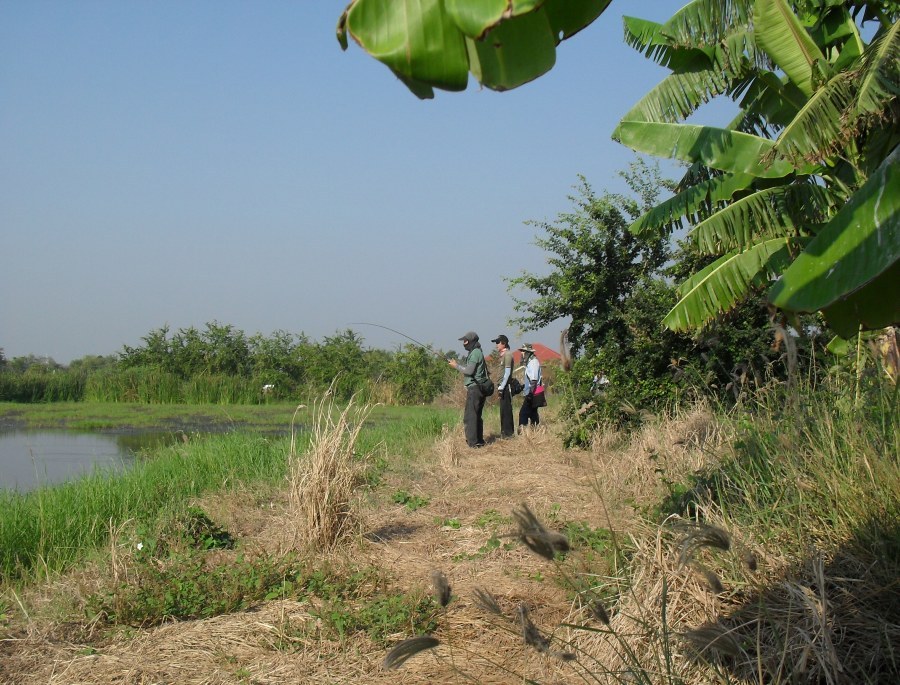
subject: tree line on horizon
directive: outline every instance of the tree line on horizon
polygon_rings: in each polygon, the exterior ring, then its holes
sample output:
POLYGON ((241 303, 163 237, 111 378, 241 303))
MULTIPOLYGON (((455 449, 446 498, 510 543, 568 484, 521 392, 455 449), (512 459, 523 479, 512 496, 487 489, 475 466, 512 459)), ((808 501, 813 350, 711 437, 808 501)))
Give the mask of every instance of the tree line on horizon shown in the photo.
POLYGON ((125 345, 117 355, 88 355, 63 366, 50 358, 31 355, 6 359, 0 347, 0 401, 33 402, 66 401, 95 401, 161 403, 257 403, 305 398, 331 391, 337 399, 346 400, 353 396, 398 404, 428 403, 447 390, 453 374, 442 358, 411 344, 391 351, 363 347, 363 337, 348 328, 317 342, 304 335, 278 330, 267 336, 259 333, 250 335, 232 325, 212 321, 201 330, 193 326, 172 331, 167 325, 148 332, 135 347, 125 345))

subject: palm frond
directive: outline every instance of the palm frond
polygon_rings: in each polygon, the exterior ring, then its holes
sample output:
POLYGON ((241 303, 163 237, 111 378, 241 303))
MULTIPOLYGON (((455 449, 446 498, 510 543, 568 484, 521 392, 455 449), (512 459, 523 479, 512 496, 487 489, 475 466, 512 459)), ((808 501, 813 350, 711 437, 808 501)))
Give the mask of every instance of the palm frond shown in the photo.
POLYGON ((689 221, 698 219, 701 213, 706 211, 720 203, 731 199, 735 192, 748 188, 755 178, 748 174, 723 174, 708 179, 690 186, 679 192, 674 196, 658 204, 643 215, 629 227, 629 231, 636 235, 640 235, 646 232, 663 229, 669 231, 682 225, 683 218, 689 221))
POLYGON ((827 84, 818 90, 785 128, 781 132, 770 154, 783 156, 798 165, 802 160, 811 163, 819 162, 845 144, 853 131, 847 128, 843 114, 854 100, 856 76, 850 72, 842 72, 829 80, 827 84))
POLYGON ((783 199, 785 210, 793 219, 795 225, 805 233, 816 234, 822 225, 828 222, 847 200, 846 196, 837 186, 826 186, 816 182, 815 177, 809 177, 796 181, 788 186, 786 195, 783 199))
POLYGON ((668 328, 677 331, 685 331, 699 328, 719 314, 730 309, 749 294, 752 288, 761 285, 771 276, 780 273, 789 263, 790 238, 779 237, 760 242, 746 250, 730 252, 689 279, 679 288, 681 298, 667 315, 663 322, 668 328))
POLYGON ((771 134, 782 128, 791 122, 798 111, 805 105, 807 98, 789 81, 783 80, 771 71, 762 71, 754 74, 752 81, 746 90, 740 103, 741 111, 732 126, 737 130, 766 137, 775 137, 771 134))
POLYGON ((717 254, 734 249, 744 248, 758 236, 763 234, 768 237, 785 236, 794 230, 794 224, 790 215, 786 212, 783 200, 787 190, 787 186, 779 186, 758 191, 729 204, 694 227, 689 235, 697 244, 701 251, 707 254, 717 254))
POLYGON ((674 44, 701 47, 716 44, 730 34, 748 26, 752 16, 754 0, 695 0, 683 7, 670 18, 663 27, 663 32, 670 36, 674 44))
POLYGON ((674 123, 682 121, 692 114, 699 106, 728 91, 733 80, 728 75, 717 69, 708 68, 682 73, 674 73, 668 76, 649 92, 624 115, 623 119, 630 121, 652 121, 674 123))
POLYGON ((697 48, 678 46, 673 45, 671 39, 661 31, 662 25, 652 21, 624 15, 623 19, 625 43, 658 64, 674 71, 694 68, 698 65, 708 64, 713 57, 715 47, 697 48))
POLYGON ((860 115, 880 115, 886 108, 889 101, 900 93, 900 21, 897 21, 865 50, 862 58, 863 70, 859 80, 856 104, 856 112, 860 115))

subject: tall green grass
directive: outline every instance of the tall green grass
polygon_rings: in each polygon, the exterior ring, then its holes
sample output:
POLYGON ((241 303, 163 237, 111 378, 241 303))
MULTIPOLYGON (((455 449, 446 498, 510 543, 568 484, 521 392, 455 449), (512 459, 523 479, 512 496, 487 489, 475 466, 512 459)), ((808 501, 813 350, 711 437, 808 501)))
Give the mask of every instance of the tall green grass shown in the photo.
POLYGON ((897 391, 886 384, 872 383, 857 400, 844 384, 828 381, 794 390, 782 387, 770 388, 754 397, 740 414, 731 413, 737 431, 732 453, 718 468, 704 477, 704 486, 723 513, 742 525, 753 525, 779 539, 789 534, 799 547, 813 543, 828 545, 849 542, 876 558, 900 564, 900 433, 897 391))
MULTIPOLYGON (((272 438, 249 432, 233 432, 192 439, 185 443, 162 448, 143 458, 127 471, 115 474, 96 472, 71 482, 26 493, 0 491, 0 579, 28 579, 38 573, 52 573, 66 568, 88 556, 108 540, 110 529, 128 521, 149 523, 185 505, 191 499, 207 493, 259 483, 280 484, 287 477, 289 438, 272 438)), ((371 481, 376 481, 387 464, 384 454, 409 455, 440 433, 444 424, 458 419, 458 412, 421 407, 381 408, 371 414, 359 437, 359 455, 376 454, 371 481)), ((296 451, 303 454, 310 439, 303 412, 297 416, 296 451)), ((127 423, 127 415, 120 418, 127 423)))
POLYGON ((84 400, 96 402, 108 402, 214 404, 250 404, 262 401, 262 383, 255 379, 219 374, 205 374, 183 379, 171 373, 148 367, 136 367, 103 372, 91 375, 88 379, 84 394, 84 400))
POLYGON ((40 402, 76 401, 83 399, 88 376, 85 372, 56 369, 43 372, 34 372, 22 374, 4 372, 0 372, 0 401, 21 402, 25 403, 40 402))
POLYGON ((0 493, 0 574, 7 579, 26 577, 35 572, 60 570, 87 556, 107 541, 111 526, 117 526, 126 521, 148 522, 192 498, 214 490, 231 488, 253 481, 273 481, 285 476, 287 445, 285 438, 271 439, 249 434, 233 433, 206 437, 186 444, 165 448, 117 476, 99 471, 74 481, 24 494, 6 491, 0 493))

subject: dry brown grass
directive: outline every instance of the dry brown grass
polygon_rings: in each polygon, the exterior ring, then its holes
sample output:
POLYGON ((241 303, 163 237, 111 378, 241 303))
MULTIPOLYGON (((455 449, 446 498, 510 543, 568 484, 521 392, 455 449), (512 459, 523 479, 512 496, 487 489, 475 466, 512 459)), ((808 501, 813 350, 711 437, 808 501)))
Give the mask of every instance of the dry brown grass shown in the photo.
POLYGON ((312 434, 307 454, 298 455, 295 450, 295 442, 292 430, 290 461, 289 496, 290 508, 297 518, 303 538, 313 547, 330 549, 351 530, 352 520, 351 502, 361 477, 361 462, 355 456, 356 441, 367 417, 371 410, 371 406, 356 407, 352 398, 342 410, 335 407, 333 397, 330 393, 312 406, 312 434))
POLYGON ((678 482, 716 460, 722 448, 730 438, 725 428, 715 418, 709 406, 701 402, 693 406, 678 410, 673 416, 662 416, 644 424, 637 433, 626 438, 612 431, 599 432, 595 435, 590 453, 597 476, 594 486, 601 500, 610 503, 630 502, 639 508, 660 501, 667 493, 666 481, 678 482))

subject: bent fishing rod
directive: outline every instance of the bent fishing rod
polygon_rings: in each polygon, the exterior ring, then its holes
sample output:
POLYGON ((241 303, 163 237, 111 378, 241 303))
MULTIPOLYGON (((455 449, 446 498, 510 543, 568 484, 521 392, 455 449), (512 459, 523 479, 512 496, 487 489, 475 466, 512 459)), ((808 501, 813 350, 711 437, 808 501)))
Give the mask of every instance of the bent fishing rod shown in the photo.
POLYGON ((366 325, 381 328, 397 334, 409 340, 421 348, 426 350, 443 359, 444 355, 436 351, 427 345, 398 330, 380 324, 364 322, 349 323, 348 325, 366 325))

